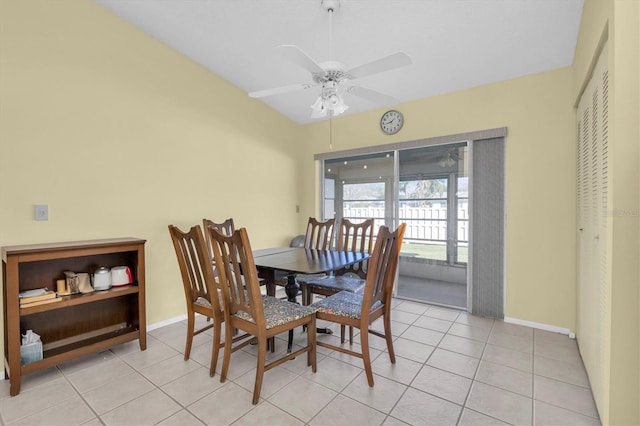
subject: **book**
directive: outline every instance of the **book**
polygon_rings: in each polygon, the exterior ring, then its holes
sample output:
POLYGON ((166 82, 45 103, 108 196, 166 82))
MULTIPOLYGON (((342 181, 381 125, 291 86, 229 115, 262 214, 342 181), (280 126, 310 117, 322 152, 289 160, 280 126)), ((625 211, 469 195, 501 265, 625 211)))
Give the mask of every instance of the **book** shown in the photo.
POLYGON ((26 308, 45 304, 57 302, 61 302, 63 298, 59 297, 56 297, 52 298, 43 300, 35 301, 28 303, 22 303, 20 304, 20 308, 26 308))
POLYGON ((39 288, 37 289, 27 290, 19 293, 19 298, 31 297, 44 295, 47 294, 48 290, 47 288, 39 288))
POLYGON ((20 305, 31 303, 39 301, 52 299, 56 298, 56 293, 52 291, 48 291, 43 294, 36 295, 30 296, 24 296, 19 298, 20 305))

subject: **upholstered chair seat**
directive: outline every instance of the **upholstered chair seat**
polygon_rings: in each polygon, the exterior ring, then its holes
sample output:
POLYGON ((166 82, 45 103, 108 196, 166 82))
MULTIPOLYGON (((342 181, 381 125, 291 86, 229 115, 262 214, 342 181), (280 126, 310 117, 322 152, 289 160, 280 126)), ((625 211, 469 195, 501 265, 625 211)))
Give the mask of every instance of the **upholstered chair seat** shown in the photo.
MULTIPOLYGON (((205 297, 201 296, 196 299, 193 303, 200 306, 211 309, 212 305, 209 299, 205 297)), ((220 303, 220 307, 222 314, 224 311, 224 300, 221 292, 217 291, 219 303, 220 303)))
MULTIPOLYGON (((342 291, 319 301, 309 306, 316 308, 316 312, 359 320, 362 315, 363 296, 364 295, 346 291, 342 291)), ((370 309, 371 313, 382 305, 381 301, 376 301, 370 309)))
MULTIPOLYGON (((269 329, 302 319, 315 313, 315 307, 307 306, 303 306, 291 303, 284 303, 280 299, 270 296, 263 296, 263 305, 266 329, 269 329)), ((239 311, 234 314, 235 317, 255 324, 254 320, 246 311, 239 311)))
POLYGON ((355 293, 362 293, 366 282, 365 279, 343 276, 335 276, 319 275, 311 278, 305 277, 297 277, 298 283, 304 283, 313 294, 316 287, 321 287, 329 290, 333 293, 344 291, 355 293))

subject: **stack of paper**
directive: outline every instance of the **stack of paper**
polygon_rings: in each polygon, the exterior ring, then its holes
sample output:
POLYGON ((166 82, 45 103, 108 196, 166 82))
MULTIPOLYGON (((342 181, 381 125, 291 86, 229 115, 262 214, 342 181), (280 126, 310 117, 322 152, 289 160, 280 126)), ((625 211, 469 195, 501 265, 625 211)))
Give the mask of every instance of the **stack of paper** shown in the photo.
POLYGON ((48 290, 45 288, 41 289, 29 290, 19 293, 19 300, 21 308, 35 306, 47 303, 56 302, 63 300, 54 292, 48 290))

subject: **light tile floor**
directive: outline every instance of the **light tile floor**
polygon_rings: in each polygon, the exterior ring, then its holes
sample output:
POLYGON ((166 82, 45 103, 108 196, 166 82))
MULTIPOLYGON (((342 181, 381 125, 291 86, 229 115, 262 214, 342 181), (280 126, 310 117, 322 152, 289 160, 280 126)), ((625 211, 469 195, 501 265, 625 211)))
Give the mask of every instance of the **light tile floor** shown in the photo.
MULTIPOLYGON (((394 300, 392 315, 396 365, 391 365, 383 339, 372 337, 372 352, 375 387, 368 387, 360 359, 318 347, 317 373, 313 374, 306 365, 306 357, 299 357, 266 373, 260 403, 254 407, 251 403, 256 361, 255 347, 250 346, 232 355, 229 378, 223 385, 218 374, 211 379, 208 374, 212 338, 210 333, 196 336, 190 361, 183 361, 186 325, 183 321, 148 332, 148 350, 141 352, 136 341, 25 376, 19 396, 10 397, 7 379, 0 386, 0 419, 3 425, 200 425, 205 424, 226 425, 450 425, 591 425, 600 424, 585 370, 575 341, 563 335, 473 316, 465 312, 408 301, 394 300)), ((277 351, 286 350, 284 334, 277 342, 277 351)), ((318 335, 319 339, 338 341, 337 335, 318 335)), ((306 335, 297 331, 295 340, 301 344, 306 335)))

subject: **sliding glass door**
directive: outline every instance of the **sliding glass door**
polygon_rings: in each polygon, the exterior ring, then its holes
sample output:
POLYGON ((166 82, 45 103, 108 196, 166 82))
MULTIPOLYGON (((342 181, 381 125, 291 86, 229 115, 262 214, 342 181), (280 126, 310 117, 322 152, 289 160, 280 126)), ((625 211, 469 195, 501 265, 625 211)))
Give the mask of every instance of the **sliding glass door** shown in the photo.
POLYGON ((385 225, 393 229, 401 223, 407 223, 399 268, 399 279, 396 291, 397 296, 450 306, 466 307, 466 265, 468 254, 468 234, 469 214, 468 209, 467 142, 453 144, 416 148, 323 160, 324 185, 323 192, 324 219, 333 217, 355 220, 374 217, 376 226, 385 225))
POLYGON ((465 142, 408 149, 398 151, 398 197, 397 214, 398 222, 407 224, 400 262, 396 296, 448 306, 467 307, 467 273, 468 233, 467 146, 465 142))

